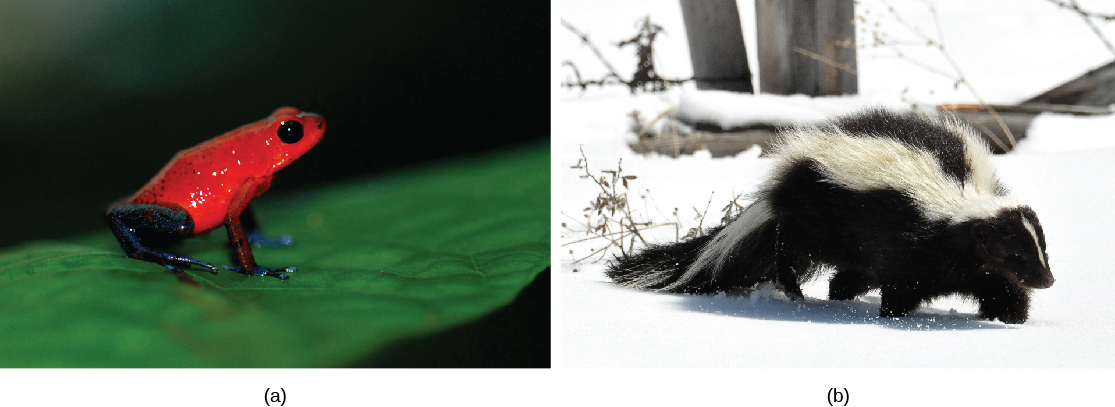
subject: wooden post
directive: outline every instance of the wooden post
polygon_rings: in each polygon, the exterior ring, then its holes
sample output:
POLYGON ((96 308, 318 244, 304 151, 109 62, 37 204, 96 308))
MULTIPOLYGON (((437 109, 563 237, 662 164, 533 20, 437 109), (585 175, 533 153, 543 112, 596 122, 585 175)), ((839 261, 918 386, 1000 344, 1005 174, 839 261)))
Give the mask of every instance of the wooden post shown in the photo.
POLYGON ((1108 106, 1115 103, 1115 62, 1111 62, 1030 99, 1022 103, 1027 104, 1041 103, 1050 104, 1094 106, 1108 106))
POLYGON ((735 0, 680 0, 694 75, 698 89, 711 89, 753 93, 752 79, 747 59, 738 9, 735 0))
POLYGON ((854 0, 756 0, 757 37, 759 69, 759 90, 764 93, 783 94, 803 94, 812 96, 850 94, 858 93, 858 82, 855 74, 856 64, 854 25, 854 0))

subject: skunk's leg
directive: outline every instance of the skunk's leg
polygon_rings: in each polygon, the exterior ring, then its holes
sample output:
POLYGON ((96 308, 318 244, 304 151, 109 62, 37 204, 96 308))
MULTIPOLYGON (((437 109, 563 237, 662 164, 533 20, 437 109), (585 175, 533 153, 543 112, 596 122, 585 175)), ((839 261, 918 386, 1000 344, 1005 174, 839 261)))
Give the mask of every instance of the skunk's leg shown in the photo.
POLYGON ((905 284, 882 284, 881 289, 881 298, 880 317, 903 317, 916 309, 923 299, 916 290, 905 284))
POLYGON ((871 273, 866 272, 860 268, 848 266, 842 266, 837 268, 836 272, 830 280, 828 295, 829 300, 839 300, 837 301, 851 300, 865 293, 878 286, 871 273))
POLYGON ((991 272, 986 279, 977 282, 974 294, 979 302, 979 312, 980 316, 991 320, 998 319, 1005 323, 1012 324, 1024 323, 1028 319, 1029 297, 1029 290, 991 272))
POLYGON ((798 276, 807 271, 810 266, 810 262, 807 258, 803 260, 802 256, 797 251, 797 245, 790 244, 789 233, 784 233, 781 223, 776 227, 775 252, 776 285, 781 288, 787 297, 793 301, 804 301, 804 296, 799 285, 798 276))

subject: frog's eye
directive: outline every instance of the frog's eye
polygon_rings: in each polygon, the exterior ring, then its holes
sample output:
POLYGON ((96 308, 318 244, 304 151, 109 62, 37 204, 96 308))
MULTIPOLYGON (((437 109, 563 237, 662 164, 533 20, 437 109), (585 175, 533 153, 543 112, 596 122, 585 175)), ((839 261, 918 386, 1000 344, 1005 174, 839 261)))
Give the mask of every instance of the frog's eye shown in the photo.
POLYGON ((283 143, 290 144, 298 142, 303 136, 303 127, 300 122, 291 120, 293 121, 286 121, 281 123, 277 133, 277 135, 283 143))

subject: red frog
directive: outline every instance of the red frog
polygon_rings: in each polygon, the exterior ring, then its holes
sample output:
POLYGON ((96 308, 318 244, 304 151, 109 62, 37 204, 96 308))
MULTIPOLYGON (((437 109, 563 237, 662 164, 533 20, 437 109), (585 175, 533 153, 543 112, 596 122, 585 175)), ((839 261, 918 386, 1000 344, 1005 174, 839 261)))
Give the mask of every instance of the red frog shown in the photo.
POLYGON ((263 120, 248 124, 179 153, 141 189, 130 197, 113 204, 106 210, 105 216, 115 236, 129 257, 163 265, 171 272, 189 282, 183 270, 191 264, 208 268, 213 274, 219 271, 213 265, 190 258, 152 249, 190 237, 208 232, 222 225, 227 229, 229 239, 241 267, 224 267, 247 275, 261 276, 266 275, 287 279, 287 273, 296 271, 295 267, 274 269, 257 265, 251 249, 252 244, 263 246, 290 245, 290 236, 268 239, 260 231, 248 203, 268 189, 275 173, 300 157, 321 140, 326 128, 326 121, 321 115, 303 112, 294 107, 280 107, 263 120))

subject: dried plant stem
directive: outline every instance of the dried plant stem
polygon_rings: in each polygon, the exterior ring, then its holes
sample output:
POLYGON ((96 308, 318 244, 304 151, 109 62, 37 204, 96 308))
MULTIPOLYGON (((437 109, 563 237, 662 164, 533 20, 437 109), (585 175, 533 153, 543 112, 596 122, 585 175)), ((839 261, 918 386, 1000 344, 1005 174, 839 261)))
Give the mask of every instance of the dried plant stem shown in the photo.
POLYGON ((1081 9, 1075 0, 1070 0, 1069 4, 1060 0, 1048 0, 1052 3, 1060 7, 1068 9, 1077 13, 1084 17, 1100 19, 1106 22, 1115 21, 1115 14, 1104 14, 1088 11, 1081 9))
POLYGON ((674 113, 676 109, 675 107, 671 107, 661 113, 648 123, 641 128, 637 134, 637 135, 641 137, 656 123, 666 117, 674 113))
MULTIPOLYGON (((604 58, 602 54, 593 43, 589 40, 588 35, 582 32, 563 19, 561 21, 562 26, 568 29, 580 38, 583 44, 588 46, 590 49, 607 69, 608 69, 609 75, 618 79, 622 80, 612 65, 604 58)), ((579 73, 577 78, 580 79, 579 73)), ((571 61, 569 64, 572 65, 571 61)))
POLYGON ((652 221, 640 222, 636 220, 630 205, 628 193, 619 189, 621 183, 624 189, 629 189, 628 183, 638 177, 623 174, 622 159, 618 162, 616 170, 600 170, 604 175, 597 176, 593 174, 582 145, 580 149, 582 157, 573 168, 583 170, 579 178, 592 180, 600 190, 596 198, 584 209, 586 221, 579 220, 563 213, 586 231, 589 237, 564 244, 564 245, 604 238, 608 243, 605 247, 595 251, 591 254, 576 261, 578 262, 589 258, 614 246, 624 255, 634 249, 636 243, 648 244, 640 230, 651 227, 652 221))
MULTIPOLYGON (((561 244, 561 247, 568 245, 592 240, 602 238, 606 238, 620 234, 625 232, 611 232, 606 234, 595 236, 590 237, 577 240, 571 241, 561 244)), ((645 226, 641 230, 646 230, 653 229, 658 227, 667 226, 672 226, 676 224, 673 221, 668 223, 663 223, 645 226)))
POLYGON ((1103 34, 1087 13, 1081 10, 1076 0, 1069 0, 1072 10, 1078 12, 1085 22, 1093 31, 1105 45, 1109 51, 1115 54, 1115 47, 1103 34))
POLYGON ((961 78, 949 73, 931 66, 922 62, 909 57, 900 51, 897 51, 896 58, 899 58, 928 71, 946 78, 954 82, 960 82, 961 78))
POLYGON ((579 259, 576 259, 572 262, 576 263, 580 263, 585 260, 599 253, 605 252, 606 250, 609 246, 605 246, 605 247, 593 251, 588 255, 579 259))
POLYGON ((692 79, 669 79, 660 77, 655 71, 654 40, 660 34, 664 34, 662 27, 651 22, 649 15, 643 19, 638 33, 633 37, 615 44, 618 47, 635 46, 638 59, 636 70, 631 80, 624 80, 613 66, 607 61, 599 50, 589 39, 587 34, 581 31, 565 20, 561 20, 561 24, 579 38, 582 44, 587 45, 608 71, 600 80, 585 80, 572 61, 564 61, 563 65, 572 68, 577 79, 576 83, 563 83, 562 87, 581 88, 582 92, 586 91, 589 85, 603 86, 614 80, 615 83, 626 85, 633 94, 640 90, 657 92, 666 90, 668 87, 681 84, 692 79))
MULTIPOLYGON (((708 209, 710 206, 715 192, 710 194, 710 198, 706 205, 704 212, 697 212, 701 215, 699 224, 696 229, 698 236, 703 232, 703 222, 708 213, 708 209)), ((696 208, 693 209, 696 211, 696 208)))
POLYGON ((794 51, 798 53, 846 72, 855 76, 859 76, 856 72, 850 68, 850 64, 846 63, 841 63, 832 59, 799 47, 794 47, 794 51))
POLYGON ((965 86, 983 108, 989 112, 1006 135, 1008 143, 1004 144, 994 133, 989 133, 991 139, 1001 148, 1005 151, 1012 149, 1016 144, 1013 134, 995 109, 985 101, 966 77, 960 67, 946 49, 939 17, 934 5, 931 0, 924 0, 934 20, 938 38, 935 40, 922 32, 916 27, 909 23, 889 4, 885 0, 881 0, 898 22, 925 41, 927 45, 938 50, 950 65, 956 73, 956 81, 965 86))

